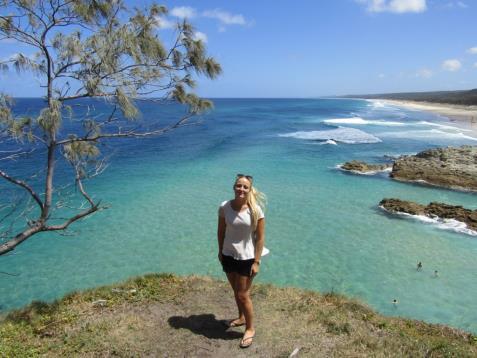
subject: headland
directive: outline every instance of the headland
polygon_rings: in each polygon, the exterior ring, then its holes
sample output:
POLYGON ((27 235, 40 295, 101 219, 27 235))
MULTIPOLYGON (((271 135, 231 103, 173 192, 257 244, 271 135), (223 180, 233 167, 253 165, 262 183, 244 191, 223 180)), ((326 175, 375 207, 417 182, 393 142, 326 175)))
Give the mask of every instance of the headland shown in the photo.
MULTIPOLYGON (((23 309, 12 312, 0 320, 0 355, 10 357, 59 356, 185 356, 216 357, 223 356, 246 357, 285 357, 294 356, 329 357, 384 356, 388 357, 419 356, 437 357, 446 356, 473 357, 477 356, 477 337, 469 333, 442 325, 431 324, 416 320, 382 316, 364 304, 335 293, 324 294, 293 288, 278 288, 271 285, 255 284, 252 294, 256 316, 256 334, 253 345, 245 351, 238 348, 244 327, 227 328, 226 322, 236 316, 234 299, 227 282, 205 277, 180 277, 168 274, 150 274, 117 284, 70 294, 51 304, 36 302, 23 309)), ((399 316, 399 301, 389 302, 399 316)))

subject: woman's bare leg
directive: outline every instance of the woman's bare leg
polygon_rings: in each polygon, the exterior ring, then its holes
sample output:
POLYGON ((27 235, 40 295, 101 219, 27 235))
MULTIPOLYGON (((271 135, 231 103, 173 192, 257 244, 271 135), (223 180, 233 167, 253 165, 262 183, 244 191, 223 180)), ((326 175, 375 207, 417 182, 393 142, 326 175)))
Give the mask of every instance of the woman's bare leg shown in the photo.
MULTIPOLYGON (((252 301, 250 296, 251 288, 253 277, 250 277, 238 275, 236 283, 237 295, 243 313, 245 318, 246 325, 246 329, 244 333, 244 338, 253 337, 255 333, 254 322, 254 317, 253 306, 252 301)), ((247 344, 250 342, 245 342, 243 343, 247 344)))
POLYGON ((236 325, 240 325, 245 322, 245 318, 240 302, 238 298, 238 292, 236 288, 237 286, 237 280, 240 275, 234 272, 232 272, 226 274, 229 282, 234 292, 234 295, 236 303, 238 310, 238 318, 235 319, 230 322, 235 324, 236 325))

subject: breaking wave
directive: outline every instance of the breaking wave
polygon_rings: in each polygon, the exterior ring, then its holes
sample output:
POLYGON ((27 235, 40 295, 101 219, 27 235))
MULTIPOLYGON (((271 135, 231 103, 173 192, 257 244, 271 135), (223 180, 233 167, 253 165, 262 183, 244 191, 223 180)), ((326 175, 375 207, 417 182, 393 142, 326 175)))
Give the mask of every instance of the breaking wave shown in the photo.
POLYGON ((329 124, 343 124, 366 125, 370 125, 391 126, 404 126, 408 125, 408 124, 401 122, 390 121, 378 120, 366 120, 360 117, 353 117, 349 118, 344 118, 328 119, 323 121, 324 123, 329 124))
POLYGON ((452 219, 445 219, 437 217, 430 217, 423 215, 414 215, 403 212, 392 213, 382 206, 379 206, 380 208, 389 213, 416 220, 422 222, 434 225, 438 228, 444 230, 452 231, 472 236, 477 236, 477 231, 469 229, 466 223, 452 219))
MULTIPOLYGON (((329 130, 307 131, 300 131, 291 133, 279 134, 280 137, 289 137, 306 140, 331 141, 344 143, 349 144, 378 143, 383 141, 373 135, 355 128, 339 127, 338 128, 329 130)), ((332 144, 330 141, 328 144, 332 144)))
POLYGON ((477 141, 477 138, 466 135, 461 132, 450 132, 444 131, 437 129, 431 129, 429 130, 401 131, 393 132, 383 132, 378 134, 379 136, 384 137, 400 138, 413 139, 426 139, 431 138, 461 140, 465 139, 468 140, 477 141))
POLYGON ((365 125, 388 126, 396 127, 415 126, 422 126, 437 127, 438 129, 455 131, 459 132, 462 131, 466 132, 473 131, 470 129, 466 129, 454 126, 430 122, 427 121, 411 122, 387 121, 383 120, 368 120, 358 116, 348 118, 344 118, 326 119, 321 122, 330 125, 344 124, 355 125, 365 125))
POLYGON ((443 129, 448 129, 458 131, 473 131, 470 129, 466 129, 458 127, 446 125, 435 123, 430 122, 426 121, 421 121, 416 123, 418 125, 424 125, 437 127, 443 129))

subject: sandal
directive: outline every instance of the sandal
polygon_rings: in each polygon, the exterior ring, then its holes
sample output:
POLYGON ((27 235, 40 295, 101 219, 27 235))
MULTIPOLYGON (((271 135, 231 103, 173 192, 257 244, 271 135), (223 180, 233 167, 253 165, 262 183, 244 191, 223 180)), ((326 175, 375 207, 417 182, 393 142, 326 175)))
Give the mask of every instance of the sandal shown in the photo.
POLYGON ((253 342, 254 335, 251 336, 243 338, 240 343, 240 348, 247 348, 251 346, 253 342), (246 343, 244 343, 248 341, 250 342, 246 343))
POLYGON ((245 325, 245 321, 240 321, 239 319, 235 319, 230 321, 229 320, 228 327, 232 328, 235 327, 239 327, 245 325))

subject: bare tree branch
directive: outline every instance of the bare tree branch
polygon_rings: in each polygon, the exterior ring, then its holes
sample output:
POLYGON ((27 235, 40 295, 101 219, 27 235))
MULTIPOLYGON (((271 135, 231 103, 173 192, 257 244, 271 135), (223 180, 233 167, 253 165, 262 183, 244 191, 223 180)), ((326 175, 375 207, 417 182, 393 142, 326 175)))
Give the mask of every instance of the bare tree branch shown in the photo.
MULTIPOLYGON (((28 151, 19 152, 21 151, 14 151, 14 154, 1 158, 0 157, 0 161, 5 160, 12 160, 14 161, 24 156, 27 156, 31 154, 36 150, 32 149, 28 151)), ((1 150, 0 153, 2 152, 1 150)))
POLYGON ((194 115, 190 114, 185 116, 175 123, 173 125, 159 129, 151 131, 139 133, 134 130, 130 130, 125 132, 97 134, 93 136, 89 137, 84 137, 68 139, 62 140, 57 142, 57 145, 62 145, 70 143, 79 142, 95 142, 101 139, 112 138, 141 138, 155 136, 164 134, 177 128, 186 126, 195 125, 199 122, 185 123, 194 115))
POLYGON ((0 171, 0 176, 12 183, 25 189, 33 198, 37 203, 42 211, 44 207, 43 203, 40 198, 32 188, 25 182, 21 180, 19 180, 9 176, 8 174, 1 170, 0 171))
POLYGON ((42 231, 42 227, 41 223, 36 223, 31 227, 30 227, 18 234, 12 239, 2 244, 0 244, 0 255, 2 255, 13 250, 14 248, 33 235, 38 233, 42 231))
MULTIPOLYGON (((72 217, 62 224, 60 225, 45 226, 43 230, 44 231, 52 231, 65 230, 70 225, 76 221, 89 215, 99 210, 100 210, 99 203, 96 204, 90 208, 72 217)), ((0 249, 0 254, 2 253, 0 249)))

